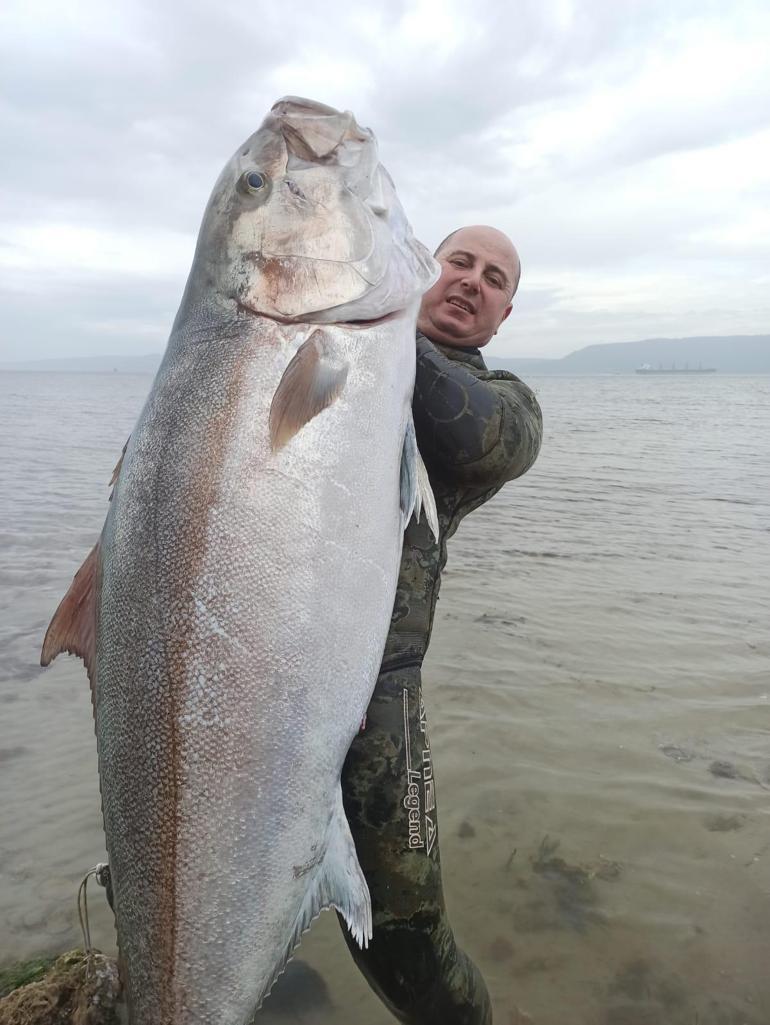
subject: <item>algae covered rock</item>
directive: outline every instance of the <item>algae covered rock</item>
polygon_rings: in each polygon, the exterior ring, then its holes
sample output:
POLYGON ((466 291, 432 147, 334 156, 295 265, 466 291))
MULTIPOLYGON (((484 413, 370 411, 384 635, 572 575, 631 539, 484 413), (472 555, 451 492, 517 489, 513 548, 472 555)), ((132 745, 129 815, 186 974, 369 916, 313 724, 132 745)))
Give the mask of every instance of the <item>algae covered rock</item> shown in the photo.
POLYGON ((43 976, 53 964, 56 958, 51 956, 36 958, 15 964, 5 968, 0 968, 0 1000, 12 991, 42 978, 43 976))
POLYGON ((3 972, 3 980, 7 987, 16 978, 18 987, 0 1000, 0 1025, 120 1025, 117 1007, 121 990, 117 965, 114 959, 93 950, 89 959, 81 950, 74 950, 59 957, 37 981, 28 982, 31 972, 38 975, 45 965, 40 962, 31 962, 3 972))

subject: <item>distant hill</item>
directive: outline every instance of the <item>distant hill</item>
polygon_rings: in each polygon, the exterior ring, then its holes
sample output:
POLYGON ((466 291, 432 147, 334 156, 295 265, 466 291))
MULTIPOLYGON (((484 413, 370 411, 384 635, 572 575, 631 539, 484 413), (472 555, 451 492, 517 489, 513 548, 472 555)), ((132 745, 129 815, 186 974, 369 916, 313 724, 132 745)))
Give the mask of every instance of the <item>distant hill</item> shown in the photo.
POLYGON ((114 355, 86 357, 76 357, 0 363, 0 371, 95 373, 110 373, 114 372, 142 374, 155 374, 162 358, 162 353, 152 353, 138 356, 114 355))
MULTIPOLYGON (((613 373, 630 373, 643 364, 684 367, 715 367, 718 372, 731 374, 770 374, 770 335, 751 336, 718 336, 675 339, 652 339, 644 341, 590 345, 559 359, 541 359, 485 357, 490 368, 510 370, 520 375, 571 375, 613 373)), ((160 364, 161 353, 152 353, 139 356, 113 355, 0 363, 0 371, 123 373, 154 374, 160 364)))
POLYGON ((770 374, 770 335, 751 336, 717 336, 674 339, 653 339, 634 342, 598 344, 588 346, 559 359, 524 359, 488 357, 486 361, 492 369, 506 369, 523 376, 546 374, 571 375, 605 373, 630 373, 643 364, 665 367, 713 367, 722 373, 745 374, 770 374))

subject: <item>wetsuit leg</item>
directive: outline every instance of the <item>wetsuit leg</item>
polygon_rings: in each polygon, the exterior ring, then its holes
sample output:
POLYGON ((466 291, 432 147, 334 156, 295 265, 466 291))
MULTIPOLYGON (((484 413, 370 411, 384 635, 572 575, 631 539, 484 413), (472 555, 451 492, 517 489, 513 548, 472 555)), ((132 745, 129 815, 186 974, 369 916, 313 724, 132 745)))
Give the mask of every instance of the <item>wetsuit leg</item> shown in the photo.
POLYGON ((457 947, 447 915, 442 888, 433 770, 418 666, 380 675, 367 715, 366 726, 353 742, 342 773, 343 797, 359 859, 370 889, 373 913, 373 939, 367 949, 360 950, 343 923, 343 931, 354 959, 375 992, 399 1021, 408 1025, 491 1025, 492 1017, 488 992, 476 965, 457 947))

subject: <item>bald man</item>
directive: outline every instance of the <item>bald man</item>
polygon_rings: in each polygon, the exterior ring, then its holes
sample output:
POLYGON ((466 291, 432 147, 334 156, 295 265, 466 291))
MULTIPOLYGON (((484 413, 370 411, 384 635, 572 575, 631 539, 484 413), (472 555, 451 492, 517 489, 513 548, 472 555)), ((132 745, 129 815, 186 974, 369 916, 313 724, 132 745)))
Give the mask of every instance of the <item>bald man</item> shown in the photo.
POLYGON ((350 951, 372 987, 398 1020, 409 1025, 491 1025, 490 997, 477 967, 456 945, 446 912, 441 881, 435 781, 421 686, 421 668, 428 646, 442 572, 447 560, 447 542, 465 516, 491 498, 505 483, 525 473, 538 455, 542 433, 542 414, 532 391, 512 373, 488 370, 479 350, 490 342, 510 312, 520 275, 519 255, 506 235, 490 226, 461 227, 445 239, 435 253, 442 270, 439 280, 424 296, 418 319, 416 379, 413 406, 417 439, 430 476, 438 511, 440 534, 436 542, 426 522, 412 519, 406 530, 396 600, 382 665, 364 728, 351 747, 342 776, 346 812, 372 898, 374 934, 368 949, 360 950, 343 927, 350 951))

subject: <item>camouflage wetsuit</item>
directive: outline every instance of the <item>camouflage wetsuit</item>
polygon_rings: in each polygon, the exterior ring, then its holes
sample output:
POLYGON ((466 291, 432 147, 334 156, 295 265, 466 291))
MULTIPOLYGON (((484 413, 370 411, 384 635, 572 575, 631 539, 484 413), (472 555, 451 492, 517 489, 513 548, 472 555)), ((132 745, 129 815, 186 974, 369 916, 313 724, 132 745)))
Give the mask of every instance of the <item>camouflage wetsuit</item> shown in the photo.
POLYGON ((442 571, 447 559, 447 543, 464 516, 493 496, 504 483, 524 473, 533 463, 541 446, 542 414, 530 389, 511 373, 488 370, 478 350, 437 346, 418 333, 414 414, 418 443, 431 477, 439 515, 440 539, 436 543, 424 519, 411 521, 406 531, 396 601, 382 665, 363 731, 353 742, 343 770, 343 796, 357 850, 371 892, 374 920, 373 942, 362 952, 344 929, 350 950, 368 982, 400 1022, 410 1025, 490 1025, 491 1007, 486 986, 476 966, 456 945, 446 912, 441 881, 434 781, 421 688, 421 666, 429 641, 442 571))

